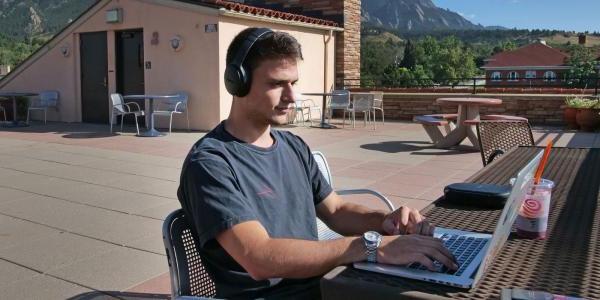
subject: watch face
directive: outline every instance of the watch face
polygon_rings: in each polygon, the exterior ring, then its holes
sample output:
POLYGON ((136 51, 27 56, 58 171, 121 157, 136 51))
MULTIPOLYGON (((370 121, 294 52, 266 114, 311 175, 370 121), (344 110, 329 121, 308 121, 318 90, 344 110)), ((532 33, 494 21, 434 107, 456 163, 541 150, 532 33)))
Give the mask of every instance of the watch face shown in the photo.
POLYGON ((376 243, 379 238, 380 235, 376 232, 372 231, 371 231, 364 233, 364 239, 370 242, 376 243))

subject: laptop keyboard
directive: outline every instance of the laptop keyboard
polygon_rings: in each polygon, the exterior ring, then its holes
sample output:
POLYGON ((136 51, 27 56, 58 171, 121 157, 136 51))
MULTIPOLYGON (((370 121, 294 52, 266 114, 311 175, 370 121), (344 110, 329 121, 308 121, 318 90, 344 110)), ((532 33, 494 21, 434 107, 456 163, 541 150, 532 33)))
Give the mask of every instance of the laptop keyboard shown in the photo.
MULTIPOLYGON (((459 269, 455 271, 449 269, 441 264, 440 262, 434 261, 434 265, 436 268, 437 272, 460 276, 479 252, 484 246, 487 239, 483 238, 468 237, 460 235, 447 234, 445 233, 440 238, 443 242, 446 248, 456 257, 459 267, 459 269)), ((413 269, 428 270, 427 268, 419 263, 413 263, 407 266, 413 269)))

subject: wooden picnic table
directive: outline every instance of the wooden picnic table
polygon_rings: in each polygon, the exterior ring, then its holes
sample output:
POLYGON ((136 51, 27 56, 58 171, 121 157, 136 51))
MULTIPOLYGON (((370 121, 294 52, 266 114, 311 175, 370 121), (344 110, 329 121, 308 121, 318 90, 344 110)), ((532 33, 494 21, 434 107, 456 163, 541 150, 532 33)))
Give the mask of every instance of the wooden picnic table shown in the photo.
POLYGON ((469 120, 479 120, 480 116, 479 107, 483 105, 498 105, 502 104, 502 99, 486 98, 478 98, 468 97, 466 98, 438 98, 436 102, 441 105, 448 106, 458 106, 457 119, 455 128, 442 138, 434 142, 436 148, 447 148, 459 145, 465 138, 468 138, 475 148, 479 148, 477 136, 476 132, 473 130, 473 126, 469 124, 465 124, 464 121, 469 120))
MULTIPOLYGON (((553 148, 543 177, 555 182, 553 191, 548 226, 548 238, 544 240, 531 240, 517 237, 514 230, 477 286, 468 290, 361 270, 348 266, 338 267, 326 274, 321 281, 323 299, 457 299, 498 299, 502 288, 520 288, 550 292, 554 294, 575 296, 587 299, 600 299, 600 231, 600 149, 578 148, 553 148)), ((484 209, 447 204, 439 199, 421 211, 433 224, 444 227, 486 233, 493 231, 501 210, 484 209)), ((506 184, 542 148, 534 147, 518 147, 479 171, 466 181, 471 182, 495 184, 506 184)))

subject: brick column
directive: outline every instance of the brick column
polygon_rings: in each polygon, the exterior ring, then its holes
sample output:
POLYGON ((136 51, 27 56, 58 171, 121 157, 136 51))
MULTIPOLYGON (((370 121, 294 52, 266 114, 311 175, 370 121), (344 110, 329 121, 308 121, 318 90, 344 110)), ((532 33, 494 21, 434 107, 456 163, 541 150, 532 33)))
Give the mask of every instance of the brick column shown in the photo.
POLYGON ((336 88, 347 87, 356 87, 360 85, 360 50, 361 28, 361 0, 343 0, 343 7, 344 17, 343 22, 344 32, 338 33, 336 41, 336 88), (349 80, 351 79, 358 79, 356 80, 349 80))

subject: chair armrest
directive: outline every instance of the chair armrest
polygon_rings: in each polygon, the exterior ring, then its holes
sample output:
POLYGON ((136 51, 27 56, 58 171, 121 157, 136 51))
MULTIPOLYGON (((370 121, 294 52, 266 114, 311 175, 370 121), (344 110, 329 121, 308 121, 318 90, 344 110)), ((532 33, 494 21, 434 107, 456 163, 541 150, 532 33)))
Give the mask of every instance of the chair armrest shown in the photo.
POLYGON ((141 111, 141 109, 138 103, 136 102, 127 102, 129 103, 125 103, 124 106, 126 106, 129 112, 132 112, 132 110, 130 106, 128 105, 135 105, 137 107, 137 111, 141 111))
POLYGON ((495 149, 497 150, 494 150, 488 159, 486 165, 491 163, 497 156, 505 154, 504 153, 504 151, 499 149, 495 149))
POLYGON ((390 210, 394 212, 395 208, 391 201, 386 197, 382 194, 374 190, 368 189, 346 189, 344 190, 338 190, 335 192, 339 195, 350 195, 365 194, 369 194, 374 196, 384 202, 386 205, 390 210))
POLYGON ((181 104, 182 106, 183 101, 179 101, 175 104, 174 111, 178 112, 176 111, 178 111, 178 108, 181 104))

